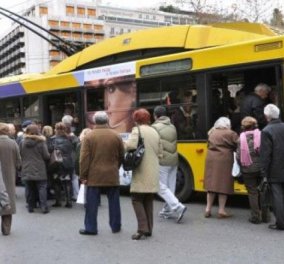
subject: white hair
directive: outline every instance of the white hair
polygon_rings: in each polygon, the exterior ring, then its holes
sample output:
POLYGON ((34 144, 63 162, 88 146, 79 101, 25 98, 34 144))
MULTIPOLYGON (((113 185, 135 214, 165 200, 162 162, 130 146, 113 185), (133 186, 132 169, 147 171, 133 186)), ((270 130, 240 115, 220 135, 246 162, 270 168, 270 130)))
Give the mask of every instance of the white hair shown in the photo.
POLYGON ((214 128, 216 129, 225 128, 230 129, 231 127, 231 122, 229 118, 225 117, 220 117, 214 124, 214 128))
POLYGON ((267 93, 271 92, 271 88, 266 84, 265 83, 261 83, 257 85, 254 90, 256 92, 262 91, 263 90, 267 92, 267 93))
POLYGON ((271 120, 274 119, 278 119, 280 114, 280 110, 279 109, 276 105, 272 104, 268 104, 264 109, 264 114, 267 118, 267 119, 271 120))
POLYGON ((70 115, 64 115, 62 119, 62 122, 66 125, 67 124, 68 125, 72 124, 73 121, 73 117, 70 115))
POLYGON ((105 111, 97 111, 93 116, 93 122, 96 124, 107 124, 109 120, 108 115, 105 111))

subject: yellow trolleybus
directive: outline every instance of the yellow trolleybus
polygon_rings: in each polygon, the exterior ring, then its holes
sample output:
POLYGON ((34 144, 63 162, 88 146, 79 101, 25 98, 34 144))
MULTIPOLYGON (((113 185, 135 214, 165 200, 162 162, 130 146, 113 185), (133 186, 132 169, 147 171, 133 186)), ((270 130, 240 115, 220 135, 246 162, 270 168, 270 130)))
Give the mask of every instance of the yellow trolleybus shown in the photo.
MULTIPOLYGON (((91 117, 96 110, 107 110, 110 117, 110 126, 123 135, 131 130, 133 124, 130 117, 134 109, 145 106, 151 113, 156 105, 163 105, 167 107, 168 113, 178 132, 178 149, 180 158, 177 181, 177 195, 183 201, 187 200, 193 191, 203 191, 203 178, 207 144, 207 132, 219 116, 227 116, 231 118, 234 130, 239 131, 239 105, 244 95, 252 91, 257 83, 265 83, 273 88, 270 100, 276 104, 283 110, 283 68, 284 50, 283 46, 284 36, 278 36, 264 25, 247 23, 196 25, 174 26, 144 30, 115 37, 93 45, 61 62, 47 73, 33 76, 27 75, 0 80, 0 121, 5 122, 12 122, 19 124, 26 119, 39 119, 45 124, 55 125, 66 113, 74 115, 74 131, 78 132, 85 126, 93 126, 91 117)), ((235 193, 245 193, 244 188, 236 183, 235 193)))

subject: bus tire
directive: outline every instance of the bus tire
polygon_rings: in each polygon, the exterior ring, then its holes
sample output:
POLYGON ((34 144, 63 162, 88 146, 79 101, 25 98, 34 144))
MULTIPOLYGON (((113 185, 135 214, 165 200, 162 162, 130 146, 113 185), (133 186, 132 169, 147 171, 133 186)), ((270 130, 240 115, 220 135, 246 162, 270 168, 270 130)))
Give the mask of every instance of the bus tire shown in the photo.
POLYGON ((193 192, 194 188, 193 179, 193 174, 191 169, 187 162, 181 158, 180 158, 177 172, 176 187, 176 191, 175 193, 180 202, 184 202, 188 201, 193 192))

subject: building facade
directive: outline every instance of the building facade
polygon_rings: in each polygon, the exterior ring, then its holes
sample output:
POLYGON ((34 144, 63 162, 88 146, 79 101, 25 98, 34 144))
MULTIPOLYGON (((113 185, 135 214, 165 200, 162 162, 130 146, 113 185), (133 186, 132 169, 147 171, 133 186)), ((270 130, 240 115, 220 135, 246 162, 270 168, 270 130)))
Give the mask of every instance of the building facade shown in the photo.
POLYGON ((27 23, 23 22, 29 27, 39 32, 43 36, 39 36, 24 26, 14 23, 5 35, 0 38, 0 78, 11 75, 39 72, 45 72, 61 61, 68 55, 59 48, 61 47, 70 49, 69 44, 80 49, 99 42, 106 38, 113 37, 117 35, 143 29, 149 27, 153 27, 168 26, 174 24, 185 24, 194 23, 194 18, 188 15, 184 15, 167 13, 156 10, 133 10, 100 5, 99 1, 86 2, 75 0, 53 0, 49 1, 41 0, 37 0, 35 4, 27 8, 22 15, 47 30, 48 32, 42 31, 27 23))

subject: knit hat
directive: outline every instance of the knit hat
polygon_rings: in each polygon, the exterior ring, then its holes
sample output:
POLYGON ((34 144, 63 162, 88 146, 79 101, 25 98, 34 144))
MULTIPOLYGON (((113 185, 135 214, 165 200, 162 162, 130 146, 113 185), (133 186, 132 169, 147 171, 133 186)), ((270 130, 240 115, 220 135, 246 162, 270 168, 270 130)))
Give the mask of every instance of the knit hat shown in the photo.
POLYGON ((30 120, 25 120, 21 125, 22 129, 23 129, 32 124, 34 122, 30 120))

